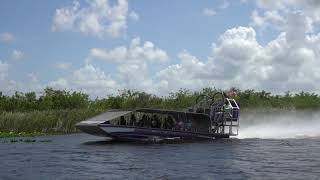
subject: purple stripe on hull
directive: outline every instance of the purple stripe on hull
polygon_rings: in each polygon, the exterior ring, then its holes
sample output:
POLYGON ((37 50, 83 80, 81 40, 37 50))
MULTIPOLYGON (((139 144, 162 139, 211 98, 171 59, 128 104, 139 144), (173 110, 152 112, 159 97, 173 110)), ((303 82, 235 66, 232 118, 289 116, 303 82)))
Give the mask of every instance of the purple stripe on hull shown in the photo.
POLYGON ((183 139, 204 139, 223 138, 227 138, 230 136, 226 135, 219 134, 199 133, 195 132, 179 131, 164 129, 153 129, 149 128, 131 127, 124 126, 104 125, 99 125, 102 129, 112 136, 115 139, 132 140, 136 140, 155 139, 153 138, 162 139, 178 138, 183 139))

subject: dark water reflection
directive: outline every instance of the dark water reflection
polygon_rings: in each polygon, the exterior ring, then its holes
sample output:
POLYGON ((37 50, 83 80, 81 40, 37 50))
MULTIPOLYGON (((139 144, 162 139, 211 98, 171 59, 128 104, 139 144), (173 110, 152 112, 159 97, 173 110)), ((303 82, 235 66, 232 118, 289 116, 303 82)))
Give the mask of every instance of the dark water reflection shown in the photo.
POLYGON ((320 138, 310 139, 286 139, 282 140, 250 139, 231 139, 211 141, 187 143, 171 144, 153 144, 121 143, 107 142, 102 139, 96 137, 83 134, 72 134, 74 135, 61 136, 39 137, 38 140, 45 139, 49 139, 53 142, 47 142, 25 143, 21 142, 15 143, 0 143, 0 179, 122 179, 252 179, 318 179, 320 175, 320 138))

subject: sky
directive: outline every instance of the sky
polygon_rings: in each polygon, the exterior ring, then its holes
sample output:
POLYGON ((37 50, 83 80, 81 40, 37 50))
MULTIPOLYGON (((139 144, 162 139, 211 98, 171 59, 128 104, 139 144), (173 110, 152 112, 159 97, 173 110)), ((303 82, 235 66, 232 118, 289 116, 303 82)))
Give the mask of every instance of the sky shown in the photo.
POLYGON ((320 12, 320 0, 284 0, 280 1, 260 0, 228 0, 204 1, 165 0, 159 1, 137 0, 58 0, 52 1, 34 0, 30 1, 2 0, 0 4, 0 91, 9 95, 17 91, 25 92, 34 91, 39 93, 46 87, 85 92, 94 98, 114 94, 124 89, 143 91, 158 95, 167 95, 180 89, 198 90, 208 86, 225 89, 232 87, 243 89, 265 90, 277 93, 304 91, 319 93, 320 67, 320 36, 319 32, 320 12))

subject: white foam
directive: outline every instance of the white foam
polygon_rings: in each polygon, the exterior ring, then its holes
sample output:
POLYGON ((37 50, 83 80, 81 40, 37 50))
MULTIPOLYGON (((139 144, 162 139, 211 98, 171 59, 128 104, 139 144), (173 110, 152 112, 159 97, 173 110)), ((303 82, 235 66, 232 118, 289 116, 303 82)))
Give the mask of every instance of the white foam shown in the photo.
POLYGON ((246 112, 242 114, 240 121, 240 125, 238 138, 253 138, 272 139, 295 138, 316 137, 320 137, 320 111, 271 111, 269 112, 246 112))

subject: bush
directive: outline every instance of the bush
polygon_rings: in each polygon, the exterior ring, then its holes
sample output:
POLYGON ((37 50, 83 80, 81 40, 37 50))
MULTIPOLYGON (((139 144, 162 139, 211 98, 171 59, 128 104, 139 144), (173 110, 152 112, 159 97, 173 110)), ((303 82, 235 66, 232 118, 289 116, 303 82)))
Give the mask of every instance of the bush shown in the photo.
MULTIPOLYGON (((0 132, 25 132, 30 133, 34 132, 53 133, 67 133, 78 132, 74 125, 78 122, 86 119, 109 109, 120 109, 151 108, 182 110, 191 106, 195 103, 197 97, 202 94, 213 95, 220 90, 213 88, 205 88, 200 91, 192 91, 185 89, 180 90, 167 96, 158 96, 143 92, 127 90, 119 91, 118 95, 113 95, 99 99, 91 100, 87 94, 80 92, 72 92, 64 90, 55 90, 51 88, 45 88, 41 96, 37 96, 35 92, 22 93, 18 92, 11 96, 3 95, 0 91, 0 132)), ((235 98, 242 110, 251 109, 318 109, 320 106, 320 98, 317 94, 305 92, 293 94, 287 92, 283 95, 272 95, 270 92, 249 90, 240 91, 239 89, 233 88, 236 93, 235 98)))

